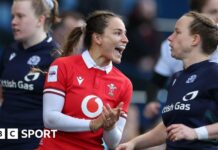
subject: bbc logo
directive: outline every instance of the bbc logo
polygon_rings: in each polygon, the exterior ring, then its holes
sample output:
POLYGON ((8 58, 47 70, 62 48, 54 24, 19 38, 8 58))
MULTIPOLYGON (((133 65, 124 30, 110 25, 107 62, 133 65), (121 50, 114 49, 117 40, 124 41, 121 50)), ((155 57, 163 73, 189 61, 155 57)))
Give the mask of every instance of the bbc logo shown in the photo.
POLYGON ((7 139, 18 139, 18 129, 14 128, 8 128, 6 133, 6 129, 2 128, 0 128, 0 139, 6 139, 6 135, 7 135, 7 139))

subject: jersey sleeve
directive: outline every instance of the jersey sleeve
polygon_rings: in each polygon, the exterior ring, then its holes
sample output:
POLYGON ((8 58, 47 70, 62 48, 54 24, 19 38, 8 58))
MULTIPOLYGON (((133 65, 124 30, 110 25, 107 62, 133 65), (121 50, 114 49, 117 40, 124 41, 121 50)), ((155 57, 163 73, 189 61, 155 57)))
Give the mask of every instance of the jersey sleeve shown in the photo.
POLYGON ((44 93, 51 93, 59 95, 65 97, 67 78, 67 72, 65 64, 60 60, 62 59, 56 59, 51 65, 49 68, 45 83, 44 88, 43 94, 44 93))
POLYGON ((128 80, 127 80, 126 84, 123 86, 121 94, 120 101, 124 102, 123 108, 122 110, 126 113, 122 115, 124 116, 122 117, 125 117, 126 119, 127 115, 127 114, 130 102, 131 102, 133 89, 132 83, 128 80))
POLYGON ((208 92, 208 94, 212 96, 212 100, 213 98, 216 102, 218 108, 218 77, 217 79, 218 73, 218 66, 217 66, 215 67, 214 67, 212 72, 207 71, 207 74, 211 75, 210 76, 210 78, 207 78, 207 82, 206 80, 207 84, 206 83, 205 87, 208 92))

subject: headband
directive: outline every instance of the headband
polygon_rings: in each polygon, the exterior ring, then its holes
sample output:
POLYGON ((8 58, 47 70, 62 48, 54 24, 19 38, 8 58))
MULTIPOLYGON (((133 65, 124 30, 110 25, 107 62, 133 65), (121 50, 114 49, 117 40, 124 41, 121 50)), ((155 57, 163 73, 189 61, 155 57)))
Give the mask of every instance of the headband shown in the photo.
POLYGON ((54 7, 54 3, 53 0, 45 0, 47 4, 51 11, 54 7))

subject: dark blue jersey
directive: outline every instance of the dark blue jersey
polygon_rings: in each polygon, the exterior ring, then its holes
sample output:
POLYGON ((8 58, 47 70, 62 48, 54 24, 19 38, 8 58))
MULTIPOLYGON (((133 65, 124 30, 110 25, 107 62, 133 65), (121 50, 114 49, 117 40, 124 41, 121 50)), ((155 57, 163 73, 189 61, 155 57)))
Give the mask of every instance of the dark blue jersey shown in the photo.
MULTIPOLYGON (((172 124, 180 123, 190 127, 195 128, 211 124, 218 122, 218 64, 213 62, 205 61, 192 65, 186 69, 175 74, 174 75, 171 82, 170 82, 168 94, 167 101, 162 111, 163 121, 166 127, 172 124)), ((181 141, 174 142, 167 140, 167 146, 169 150, 214 150, 218 150, 218 142, 215 140, 206 140, 202 141, 198 140, 192 141, 181 140, 181 141)))
POLYGON ((58 47, 51 37, 47 37, 47 38, 38 44, 26 49, 23 48, 22 44, 18 43, 15 43, 8 48, 3 54, 0 65, 0 82, 3 88, 3 98, 4 100, 2 105, 0 108, 0 128, 9 128, 32 129, 43 129, 42 108, 42 99, 44 82, 45 78, 45 74, 38 72, 32 72, 32 68, 38 68, 43 71, 47 71, 48 68, 55 57, 52 55, 58 47))

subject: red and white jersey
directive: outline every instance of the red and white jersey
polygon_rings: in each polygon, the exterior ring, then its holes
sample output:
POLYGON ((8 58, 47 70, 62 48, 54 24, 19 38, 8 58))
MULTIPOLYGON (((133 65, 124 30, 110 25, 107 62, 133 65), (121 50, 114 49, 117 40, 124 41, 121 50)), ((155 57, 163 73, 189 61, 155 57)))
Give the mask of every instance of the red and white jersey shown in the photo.
MULTIPOLYGON (((132 96, 132 85, 129 79, 111 64, 103 68, 98 67, 92 59, 87 50, 82 55, 65 57, 59 58, 53 62, 49 69, 48 75, 45 84, 44 93, 52 93, 63 96, 65 100, 64 106, 62 112, 63 113, 76 118, 92 120, 100 115, 103 109, 103 105, 109 104, 113 108, 117 106, 121 101, 124 102, 123 110, 126 114, 122 117, 127 117, 127 113, 129 104, 132 96)), ((55 139, 49 138, 43 140, 40 147, 49 150, 63 149, 64 150, 79 150, 83 149, 98 150, 102 150, 103 148, 102 143, 103 129, 102 129, 95 133, 89 132, 64 132, 58 131, 55 139)))

